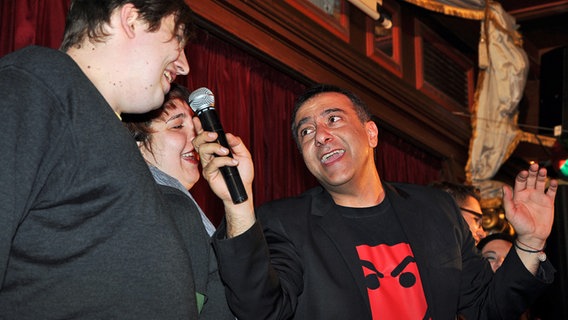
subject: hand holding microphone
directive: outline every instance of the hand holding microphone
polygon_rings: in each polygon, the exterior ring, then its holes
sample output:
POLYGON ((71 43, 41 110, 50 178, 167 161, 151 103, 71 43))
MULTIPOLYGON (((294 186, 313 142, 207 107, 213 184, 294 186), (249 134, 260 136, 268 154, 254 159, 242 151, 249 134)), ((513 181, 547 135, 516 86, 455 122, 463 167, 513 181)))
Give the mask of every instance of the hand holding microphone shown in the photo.
MULTIPOLYGON (((199 118, 204 130, 209 131, 216 132, 218 136, 217 141, 219 144, 229 150, 231 149, 228 143, 223 129, 214 107, 214 95, 209 89, 203 87, 194 91, 189 95, 188 102, 190 106, 199 118)), ((234 204, 242 203, 248 199, 245 189, 238 171, 236 167, 226 166, 219 168, 226 183, 232 200, 234 204)), ((232 157, 230 150, 228 156, 232 157)))

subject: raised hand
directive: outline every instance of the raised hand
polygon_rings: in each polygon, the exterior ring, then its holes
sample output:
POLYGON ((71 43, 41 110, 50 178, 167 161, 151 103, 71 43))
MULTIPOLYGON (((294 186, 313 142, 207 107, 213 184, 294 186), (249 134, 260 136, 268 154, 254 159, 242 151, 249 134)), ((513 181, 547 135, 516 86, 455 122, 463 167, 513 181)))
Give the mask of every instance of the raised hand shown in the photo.
MULTIPOLYGON (((545 247, 546 240, 550 234, 554 218, 554 201, 558 186, 557 180, 551 180, 546 190, 547 178, 547 172, 545 168, 539 168, 538 164, 532 163, 528 170, 521 171, 516 178, 513 192, 510 187, 504 187, 503 204, 507 220, 511 223, 517 234, 517 238, 515 246, 521 251, 517 250, 523 262, 534 260, 535 254, 545 247)), ((535 271, 533 263, 533 267, 527 266, 531 271, 535 271)), ((542 260, 542 255, 537 258, 542 260)))
POLYGON ((252 188, 252 184, 254 177, 254 168, 251 155, 241 139, 229 133, 226 134, 227 141, 230 147, 233 158, 227 156, 229 151, 216 142, 217 137, 217 133, 204 131, 199 118, 195 117, 193 119, 197 135, 192 142, 195 149, 199 154, 203 170, 202 175, 209 184, 214 193, 223 201, 226 213, 227 232, 227 236, 232 237, 246 231, 255 221, 252 188), (225 181, 219 169, 224 166, 237 166, 242 181, 248 196, 248 200, 240 204, 233 203, 225 181))
POLYGON ((511 223, 519 237, 522 237, 527 240, 540 241, 544 242, 550 233, 554 216, 554 202, 558 184, 557 180, 551 180, 548 189, 546 190, 547 172, 545 168, 539 168, 538 164, 531 164, 528 171, 522 171, 517 175, 513 192, 512 193, 509 187, 505 187, 504 199, 504 207, 506 214, 507 220, 511 223))

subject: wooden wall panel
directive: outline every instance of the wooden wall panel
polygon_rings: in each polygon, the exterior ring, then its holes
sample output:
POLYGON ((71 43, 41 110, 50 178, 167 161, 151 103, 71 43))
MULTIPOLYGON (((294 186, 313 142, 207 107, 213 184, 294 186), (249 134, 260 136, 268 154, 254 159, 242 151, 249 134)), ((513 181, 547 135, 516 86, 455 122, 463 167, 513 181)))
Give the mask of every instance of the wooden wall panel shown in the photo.
MULTIPOLYGON (((367 56, 364 42, 366 30, 365 15, 355 7, 350 7, 350 44, 338 37, 307 17, 284 1, 250 0, 209 0, 205 1, 189 1, 190 5, 199 18, 198 25, 239 46, 305 82, 323 82, 335 84, 352 90, 368 103, 373 113, 393 130, 435 155, 453 162, 456 176, 461 177, 468 155, 468 149, 471 130, 468 120, 456 115, 415 89, 412 76, 405 75, 401 78, 391 73, 367 56)), ((412 38, 413 22, 413 9, 403 5, 401 9, 403 18, 402 45, 402 58, 405 68, 404 73, 414 73, 414 51, 412 38)))

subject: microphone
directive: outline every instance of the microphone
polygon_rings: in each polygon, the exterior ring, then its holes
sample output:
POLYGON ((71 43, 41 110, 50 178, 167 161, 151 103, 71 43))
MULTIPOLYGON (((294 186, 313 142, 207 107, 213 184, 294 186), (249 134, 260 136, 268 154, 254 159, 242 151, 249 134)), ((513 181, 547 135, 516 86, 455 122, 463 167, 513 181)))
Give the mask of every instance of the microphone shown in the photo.
MULTIPOLYGON (((226 136, 214 107, 214 95, 208 88, 202 87, 194 91, 189 95, 188 100, 189 105, 199 118, 202 124, 203 130, 215 132, 218 134, 217 142, 222 146, 229 150, 228 157, 233 157, 230 151, 231 149, 226 139, 226 136)), ((220 168, 220 170, 226 183, 232 199, 233 203, 237 204, 246 201, 248 198, 240 176, 236 167, 226 166, 220 168)))

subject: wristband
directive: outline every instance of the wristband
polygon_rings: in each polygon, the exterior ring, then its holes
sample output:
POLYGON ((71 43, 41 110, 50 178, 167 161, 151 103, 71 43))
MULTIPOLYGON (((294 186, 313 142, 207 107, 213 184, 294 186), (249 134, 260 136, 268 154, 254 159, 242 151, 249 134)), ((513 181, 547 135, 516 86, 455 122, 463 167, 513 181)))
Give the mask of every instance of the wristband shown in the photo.
POLYGON ((546 247, 546 243, 545 245, 541 250, 537 249, 525 244, 517 239, 514 243, 514 246, 520 250, 524 252, 531 253, 538 253, 538 257, 537 255, 538 260, 542 262, 546 261, 547 257, 544 251, 543 251, 546 247), (531 250, 519 246, 519 244, 520 244, 531 249, 531 250))

